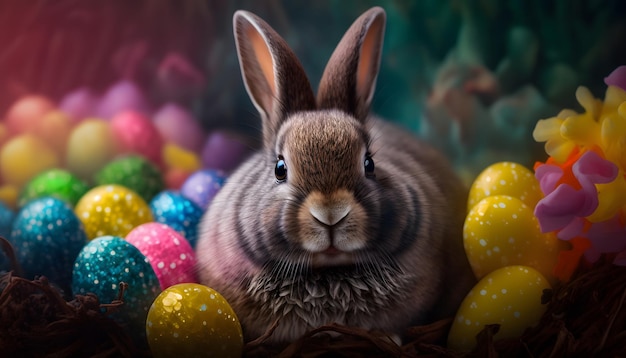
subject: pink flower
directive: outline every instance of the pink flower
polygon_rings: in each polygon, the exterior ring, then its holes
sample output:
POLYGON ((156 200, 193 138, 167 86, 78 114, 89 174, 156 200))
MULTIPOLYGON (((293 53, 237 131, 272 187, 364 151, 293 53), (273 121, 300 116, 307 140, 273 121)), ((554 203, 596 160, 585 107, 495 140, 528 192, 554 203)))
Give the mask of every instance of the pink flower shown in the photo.
POLYGON ((613 71, 606 77, 605 77, 604 81, 607 86, 613 86, 618 87, 626 91, 626 65, 618 67, 613 71))

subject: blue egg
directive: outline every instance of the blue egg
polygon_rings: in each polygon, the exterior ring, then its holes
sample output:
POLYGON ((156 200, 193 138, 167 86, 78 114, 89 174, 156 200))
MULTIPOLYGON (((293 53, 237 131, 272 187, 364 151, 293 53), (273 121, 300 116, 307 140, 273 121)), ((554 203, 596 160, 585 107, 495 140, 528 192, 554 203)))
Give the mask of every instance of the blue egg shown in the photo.
POLYGON ((156 195, 149 204, 155 221, 168 225, 186 238, 193 247, 195 247, 197 236, 198 225, 202 217, 203 213, 202 208, 197 205, 192 201, 181 194, 177 192, 166 190, 156 195))
MULTIPOLYGON (((13 221, 15 217, 15 213, 9 208, 4 204, 0 201, 0 236, 7 239, 10 237, 13 221)), ((4 251, 0 249, 0 272, 7 271, 11 269, 9 261, 4 251)))
POLYGON ((192 201, 204 210, 206 210, 213 198, 222 187, 224 184, 227 176, 222 170, 204 169, 195 172, 189 176, 180 189, 181 194, 192 201))
POLYGON ((31 200, 18 212, 14 220, 9 240, 15 249, 16 257, 24 272, 26 278, 31 279, 40 275, 46 276, 50 282, 57 285, 68 293, 72 277, 72 267, 75 259, 80 251, 87 242, 87 238, 82 223, 76 216, 70 205, 60 199, 49 197, 31 200))
POLYGON ((85 294, 90 292, 97 295, 101 303, 109 303, 117 299, 121 281, 129 285, 123 296, 124 304, 110 316, 128 328, 129 332, 136 340, 145 342, 145 323, 149 308, 160 292, 160 283, 148 260, 137 248, 120 237, 112 236, 103 236, 90 241, 80 252, 73 266, 72 283, 72 289, 75 294, 85 294))

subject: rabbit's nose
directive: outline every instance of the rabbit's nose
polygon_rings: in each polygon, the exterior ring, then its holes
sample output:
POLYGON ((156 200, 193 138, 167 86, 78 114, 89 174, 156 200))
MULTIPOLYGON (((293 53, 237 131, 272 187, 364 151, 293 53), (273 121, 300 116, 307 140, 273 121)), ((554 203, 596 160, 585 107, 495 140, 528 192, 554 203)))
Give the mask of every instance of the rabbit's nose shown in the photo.
POLYGON ((350 205, 346 204, 342 205, 337 205, 311 206, 309 210, 312 216, 321 223, 328 226, 332 226, 338 223, 348 215, 352 209, 350 205))

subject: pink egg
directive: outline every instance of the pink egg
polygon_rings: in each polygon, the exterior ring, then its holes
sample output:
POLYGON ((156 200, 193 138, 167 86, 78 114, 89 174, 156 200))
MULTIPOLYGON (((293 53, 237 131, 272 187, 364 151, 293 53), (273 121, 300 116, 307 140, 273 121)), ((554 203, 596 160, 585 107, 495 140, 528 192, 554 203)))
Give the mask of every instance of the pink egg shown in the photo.
POLYGON ((123 80, 111 86, 103 96, 97 108, 97 116, 101 118, 108 119, 123 111, 131 110, 146 115, 150 115, 150 107, 144 95, 139 87, 131 81, 123 80))
POLYGON ((153 120, 155 124, 166 141, 172 142, 184 148, 199 154, 202 147, 205 136, 205 134, 197 119, 188 111, 177 104, 169 103, 160 108, 154 115, 153 120))
POLYGON ((228 173, 231 172, 241 164, 253 151, 253 147, 242 138, 225 131, 216 131, 209 134, 201 153, 203 168, 221 170, 228 173))
POLYGON ((112 118, 111 123, 112 130, 120 146, 119 150, 123 153, 133 153, 141 155, 152 162, 158 165, 162 165, 162 148, 164 144, 163 138, 153 122, 143 115, 137 112, 131 111, 124 111, 112 118))
POLYGON ((96 115, 97 108, 99 100, 98 96, 88 88, 83 87, 69 93, 61 99, 59 106, 59 109, 68 115, 73 123, 77 123, 86 118, 92 117, 96 115))
POLYGON ((190 244, 183 236, 167 225, 154 222, 139 225, 128 233, 125 239, 139 250, 149 261, 159 280, 162 290, 179 283, 193 283, 197 282, 195 274, 195 254, 190 244))
POLYGON ((5 119, 5 123, 10 133, 20 133, 31 132, 38 127, 41 120, 47 113, 55 109, 54 103, 49 99, 43 96, 35 95, 28 95, 30 96, 25 96, 16 101, 8 110, 5 119))

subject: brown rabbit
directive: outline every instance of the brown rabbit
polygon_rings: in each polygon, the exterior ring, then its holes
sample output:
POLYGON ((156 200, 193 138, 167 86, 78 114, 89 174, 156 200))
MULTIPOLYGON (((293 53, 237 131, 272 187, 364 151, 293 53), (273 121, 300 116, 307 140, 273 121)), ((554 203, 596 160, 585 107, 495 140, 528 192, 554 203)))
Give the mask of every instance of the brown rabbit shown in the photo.
POLYGON ((330 59, 322 78, 316 99, 300 63, 283 39, 266 23, 252 13, 237 10, 233 20, 238 54, 245 86, 262 118, 264 146, 233 174, 215 198, 202 221, 197 253, 199 280, 223 294, 239 317, 247 340, 261 336, 277 319, 279 324, 271 338, 276 342, 292 341, 314 328, 333 322, 386 332, 399 338, 409 325, 422 323, 453 314, 474 281, 462 247, 462 229, 466 196, 465 188, 440 154, 403 130, 368 115, 379 67, 385 22, 385 11, 377 6, 360 16, 346 33, 330 59))

